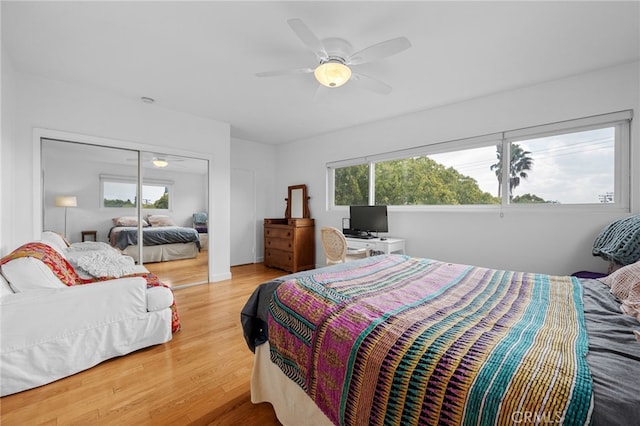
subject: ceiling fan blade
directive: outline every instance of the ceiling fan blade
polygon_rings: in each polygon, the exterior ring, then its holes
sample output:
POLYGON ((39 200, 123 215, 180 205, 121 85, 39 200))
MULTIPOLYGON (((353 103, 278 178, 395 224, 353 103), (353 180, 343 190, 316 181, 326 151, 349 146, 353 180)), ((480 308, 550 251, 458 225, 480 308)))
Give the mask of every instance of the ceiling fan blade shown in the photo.
POLYGON ((326 59, 328 55, 324 46, 320 40, 316 36, 306 25, 302 20, 297 18, 294 18, 287 21, 291 28, 307 47, 309 47, 319 59, 326 59))
POLYGON ((399 37, 381 42, 356 52, 347 59, 347 64, 355 65, 369 62, 396 54, 401 52, 411 47, 410 41, 405 37, 399 37))
POLYGON ((321 101, 327 97, 329 92, 334 89, 326 87, 319 83, 314 93, 313 100, 314 102, 318 102, 321 101))
POLYGON ((299 69, 289 69, 261 72, 254 74, 258 77, 266 77, 286 75, 305 74, 314 72, 314 69, 310 68, 301 68, 299 69))
POLYGON ((353 73, 351 79, 355 83, 359 86, 367 89, 376 93, 386 95, 392 92, 392 87, 381 81, 365 75, 358 73, 353 73))

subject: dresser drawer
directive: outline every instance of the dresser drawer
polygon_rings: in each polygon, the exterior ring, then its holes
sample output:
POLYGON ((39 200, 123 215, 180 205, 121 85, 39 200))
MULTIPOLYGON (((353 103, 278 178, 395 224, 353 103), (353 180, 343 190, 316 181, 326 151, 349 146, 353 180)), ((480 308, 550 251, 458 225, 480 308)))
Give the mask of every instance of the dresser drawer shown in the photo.
POLYGON ((293 265, 293 252, 269 248, 265 248, 265 265, 270 266, 276 267, 287 270, 291 270, 293 265))
POLYGON ((293 236, 293 232, 291 229, 287 229, 272 227, 268 228, 265 228, 264 232, 264 236, 266 237, 270 237, 287 239, 291 239, 293 236))
POLYGON ((293 247, 293 241, 294 240, 290 239, 267 237, 265 240, 265 248, 270 248, 283 250, 288 251, 292 251, 293 247))
POLYGON ((264 260, 265 266, 277 268, 290 272, 297 272, 302 270, 313 269, 315 266, 315 237, 314 220, 309 218, 303 219, 279 218, 266 218, 264 221, 264 260))

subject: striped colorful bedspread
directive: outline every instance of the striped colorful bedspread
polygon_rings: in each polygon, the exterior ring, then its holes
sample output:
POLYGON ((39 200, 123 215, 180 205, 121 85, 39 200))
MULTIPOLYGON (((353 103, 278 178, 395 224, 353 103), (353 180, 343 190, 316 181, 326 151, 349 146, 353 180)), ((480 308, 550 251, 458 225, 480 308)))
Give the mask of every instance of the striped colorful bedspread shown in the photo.
POLYGON ((576 278, 494 270, 397 255, 379 256, 380 260, 345 272, 320 273, 285 282, 277 289, 271 302, 268 326, 272 360, 293 380, 298 383, 333 422, 340 425, 517 424, 551 423, 569 425, 589 424, 592 404, 592 382, 586 358, 588 341, 583 319, 582 290, 576 278))

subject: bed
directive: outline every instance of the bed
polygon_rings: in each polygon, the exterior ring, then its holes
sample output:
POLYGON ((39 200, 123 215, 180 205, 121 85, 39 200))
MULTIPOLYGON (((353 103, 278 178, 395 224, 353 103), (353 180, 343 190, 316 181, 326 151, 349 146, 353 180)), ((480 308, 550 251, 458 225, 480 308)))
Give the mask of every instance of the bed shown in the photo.
MULTIPOLYGON (((175 260, 196 258, 201 248, 199 232, 193 228, 177 226, 168 216, 160 215, 150 215, 143 223, 142 231, 143 241, 143 263, 161 262, 175 260)), ((108 234, 109 243, 126 255, 130 256, 138 263, 138 236, 137 217, 123 217, 114 219, 114 225, 110 230, 108 234)))
POLYGON ((627 424, 640 418, 640 345, 633 330, 640 330, 638 319, 620 312, 620 302, 611 295, 611 288, 597 280, 503 271, 398 255, 382 255, 287 276, 259 285, 243 307, 241 319, 247 345, 255 352, 251 386, 252 402, 270 402, 283 425, 380 424, 525 424, 546 423, 610 425, 627 424))

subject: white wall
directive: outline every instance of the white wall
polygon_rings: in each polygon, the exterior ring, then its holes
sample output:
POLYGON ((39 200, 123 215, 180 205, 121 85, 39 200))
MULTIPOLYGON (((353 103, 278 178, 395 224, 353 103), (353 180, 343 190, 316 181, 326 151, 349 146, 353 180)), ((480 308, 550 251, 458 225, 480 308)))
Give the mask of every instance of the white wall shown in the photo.
POLYGON ((3 49, 1 55, 1 114, 0 177, 0 255, 7 253, 11 247, 9 241, 13 240, 14 231, 11 225, 14 221, 14 210, 9 208, 14 195, 14 190, 18 190, 14 174, 12 173, 13 167, 14 148, 12 143, 15 139, 15 127, 17 108, 16 77, 11 61, 3 49))
MULTIPOLYGON (((38 176, 34 150, 34 135, 43 129, 138 145, 148 148, 157 147, 170 154, 185 151, 199 153, 210 158, 212 165, 209 185, 211 189, 210 208, 210 279, 214 281, 230 278, 229 259, 229 218, 230 125, 226 123, 164 109, 160 106, 144 104, 140 100, 114 96, 108 93, 23 74, 16 74, 11 82, 15 88, 15 113, 10 113, 14 120, 9 137, 5 141, 3 132, 3 152, 8 157, 2 159, 3 175, 12 176, 13 182, 18 182, 22 190, 5 193, 5 183, 2 188, 3 214, 12 217, 10 221, 2 220, 2 254, 25 242, 39 237, 40 219, 39 195, 32 190, 39 186, 35 180, 38 176)), ((3 79, 7 67, 4 60, 2 66, 3 79)), ((3 92, 2 100, 5 107, 5 96, 3 92)))
POLYGON ((255 178, 255 197, 256 213, 255 217, 256 225, 255 245, 256 249, 256 261, 261 263, 264 259, 264 247, 263 228, 264 218, 277 217, 284 217, 285 203, 284 199, 287 195, 287 187, 284 188, 284 196, 280 197, 280 191, 275 188, 276 164, 276 146, 268 145, 235 138, 231 139, 231 168, 253 171, 255 178))
MULTIPOLYGON (((340 227, 342 217, 349 216, 347 211, 328 211, 326 207, 326 162, 334 161, 467 137, 629 109, 633 109, 636 117, 640 110, 640 67, 638 62, 509 91, 339 131, 329 134, 277 146, 277 161, 276 198, 285 198, 287 185, 307 183, 311 199, 311 211, 318 228, 325 225, 340 227)), ((508 210, 502 219, 497 212, 389 212, 389 236, 406 237, 408 254, 467 264, 474 264, 497 268, 559 274, 567 274, 580 270, 605 271, 607 263, 591 255, 591 245, 598 232, 609 223, 628 214, 621 212, 608 213, 550 212, 541 213, 508 210)), ((640 128, 635 120, 632 125, 632 212, 640 213, 640 128)), ((323 263, 321 245, 316 240, 316 260, 319 265, 323 263)))

